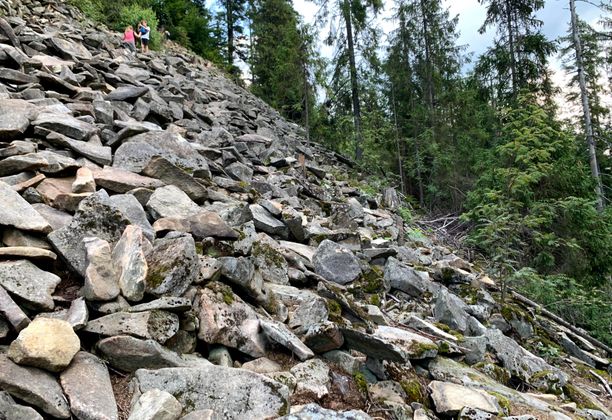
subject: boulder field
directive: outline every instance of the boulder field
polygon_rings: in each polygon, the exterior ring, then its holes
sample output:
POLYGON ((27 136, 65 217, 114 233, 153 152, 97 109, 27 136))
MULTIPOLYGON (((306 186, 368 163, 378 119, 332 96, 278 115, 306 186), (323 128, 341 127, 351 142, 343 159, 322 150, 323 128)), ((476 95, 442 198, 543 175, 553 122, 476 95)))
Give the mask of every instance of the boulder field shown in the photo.
POLYGON ((58 0, 0 0, 0 419, 144 420, 149 419, 439 419, 609 419, 611 403, 609 347, 515 294, 502 301, 496 283, 455 251, 400 218, 401 197, 391 187, 374 193, 364 187, 350 160, 305 139, 304 131, 197 56, 169 43, 162 52, 132 55, 120 46, 120 35, 85 19, 78 10, 58 0))

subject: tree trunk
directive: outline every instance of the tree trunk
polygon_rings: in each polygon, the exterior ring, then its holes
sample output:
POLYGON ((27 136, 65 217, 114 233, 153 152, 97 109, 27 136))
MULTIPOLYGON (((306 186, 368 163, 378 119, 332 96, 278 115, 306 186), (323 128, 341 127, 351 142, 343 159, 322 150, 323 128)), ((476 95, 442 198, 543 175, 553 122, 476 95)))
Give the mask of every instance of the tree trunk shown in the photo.
POLYGON ((505 0, 506 23, 506 29, 508 33, 508 39, 510 58, 512 89, 512 98, 516 97, 517 93, 517 88, 516 61, 516 57, 515 44, 512 13, 511 7, 510 0, 505 0))
POLYGON ((400 145, 399 130, 397 119, 397 113, 395 95, 395 90, 391 84, 392 101, 393 107, 394 127, 397 152, 398 167, 400 179, 400 189, 403 194, 407 194, 406 193, 404 182, 403 159, 402 153, 400 145))
POLYGON ((225 0, 226 10, 226 15, 227 37, 227 51, 228 55, 227 59, 229 67, 233 66, 234 45, 233 20, 233 15, 232 0, 225 0))
POLYGON ((345 0, 342 5, 343 11, 343 17, 345 21, 347 36, 347 42, 349 57, 349 62, 353 111, 353 115, 355 134, 355 159, 359 162, 362 158, 363 151, 362 147, 363 139, 361 128, 361 114, 359 96, 358 81, 356 65, 353 35, 349 0, 345 0))
POLYGON ((591 113, 584 69, 581 40, 578 25, 578 21, 575 4, 575 0, 570 0, 571 23, 576 64, 578 75, 582 104, 586 138, 588 147, 589 159, 592 177, 594 178, 596 185, 595 190, 598 210, 602 211, 604 207, 605 199, 597 161, 595 143, 591 118, 591 113))
POLYGON ((434 96, 433 77, 433 68, 431 60, 431 44, 429 35, 429 23, 426 14, 427 10, 426 9, 425 0, 420 0, 420 5, 422 17, 423 34, 425 51, 426 71, 427 95, 427 99, 432 119, 432 127, 433 125, 434 96))
POLYGON ((306 65, 303 59, 302 63, 304 83, 303 81, 304 108, 304 115, 306 135, 307 145, 310 146, 310 130, 309 107, 309 96, 308 73, 306 65))

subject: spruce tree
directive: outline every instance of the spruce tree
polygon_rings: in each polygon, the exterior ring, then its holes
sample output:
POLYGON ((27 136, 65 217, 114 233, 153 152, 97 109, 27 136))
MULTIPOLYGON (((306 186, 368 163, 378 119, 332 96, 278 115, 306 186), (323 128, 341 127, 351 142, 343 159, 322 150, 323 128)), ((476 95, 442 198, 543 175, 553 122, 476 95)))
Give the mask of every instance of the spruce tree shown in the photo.
POLYGON ((358 59, 359 52, 363 55, 373 51, 372 42, 376 42, 376 37, 370 36, 375 29, 368 16, 373 17, 383 8, 382 0, 316 0, 315 3, 320 6, 320 21, 329 23, 331 28, 327 40, 328 44, 335 45, 335 66, 332 72, 333 76, 332 84, 336 88, 333 95, 336 106, 343 105, 344 93, 339 90, 343 90, 346 85, 350 86, 350 108, 352 113, 354 140, 354 152, 356 160, 361 161, 363 154, 363 138, 360 94, 361 86, 360 65, 370 57, 362 56, 362 63, 358 59))
POLYGON ((288 0, 262 0, 256 4, 256 11, 253 15, 252 34, 254 40, 252 57, 250 61, 253 80, 251 88, 253 92, 281 112, 286 118, 302 124, 307 127, 309 123, 308 115, 314 99, 312 69, 316 59, 314 44, 315 37, 310 28, 301 24, 298 15, 288 0))
POLYGON ((555 44, 547 39, 541 31, 543 22, 535 17, 535 13, 544 6, 544 0, 478 0, 488 8, 485 21, 480 30, 482 34, 490 27, 495 27, 497 35, 494 46, 490 48, 484 58, 486 62, 476 68, 480 70, 487 70, 493 72, 496 82, 493 95, 502 104, 508 101, 513 101, 521 91, 538 93, 550 99, 553 92, 553 88, 547 68, 549 56, 556 51, 555 44))

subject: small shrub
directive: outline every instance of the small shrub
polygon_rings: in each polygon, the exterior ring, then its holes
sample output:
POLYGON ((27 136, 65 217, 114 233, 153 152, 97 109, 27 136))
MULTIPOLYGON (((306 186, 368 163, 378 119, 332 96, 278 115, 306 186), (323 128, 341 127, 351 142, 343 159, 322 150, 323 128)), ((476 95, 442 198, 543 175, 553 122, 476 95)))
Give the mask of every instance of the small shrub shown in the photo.
POLYGON ((67 3, 78 8, 86 17, 97 22, 102 22, 105 17, 103 11, 103 6, 101 0, 68 0, 67 3))

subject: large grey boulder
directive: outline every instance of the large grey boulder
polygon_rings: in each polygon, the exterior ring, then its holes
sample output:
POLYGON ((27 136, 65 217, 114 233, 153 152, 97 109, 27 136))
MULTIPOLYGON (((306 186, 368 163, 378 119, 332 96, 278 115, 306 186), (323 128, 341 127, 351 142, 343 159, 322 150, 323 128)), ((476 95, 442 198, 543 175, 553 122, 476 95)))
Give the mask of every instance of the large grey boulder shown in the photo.
POLYGON ((63 227, 67 226, 71 221, 73 216, 67 213, 49 206, 45 204, 41 203, 36 203, 31 205, 51 226, 53 230, 61 229, 63 227))
POLYGON ((325 362, 317 358, 300 363, 294 366, 290 369, 290 373, 296 377, 297 385, 295 393, 303 397, 309 397, 317 400, 329 394, 331 384, 330 373, 330 369, 325 362))
POLYGON ((440 285, 431 281, 429 274, 424 271, 420 271, 401 263, 394 257, 387 258, 384 271, 384 279, 391 288, 399 290, 413 297, 420 298, 426 295, 435 296, 438 294, 441 287, 440 285))
POLYGON ((177 187, 173 185, 169 185, 164 187, 156 189, 147 203, 147 209, 151 215, 156 220, 162 218, 174 217, 179 218, 188 218, 198 213, 202 210, 196 203, 191 200, 187 194, 177 187))
POLYGON ((0 286, 0 313, 6 321, 8 321, 15 331, 19 332, 29 325, 30 320, 24 312, 14 301, 2 286, 0 286))
POLYGON ((135 390, 134 399, 140 398, 141 394, 154 389, 165 391, 174 396, 184 408, 184 415, 191 411, 211 409, 224 419, 247 420, 269 418, 273 418, 287 414, 289 403, 289 391, 287 387, 264 376, 245 370, 211 365, 206 367, 194 368, 167 368, 156 370, 147 370, 143 369, 136 371, 133 386, 135 390))
POLYGON ((0 103, 0 139, 9 139, 14 138, 24 133, 29 126, 31 120, 35 119, 38 112, 37 107, 26 101, 21 99, 3 99, 0 103))
POLYGON ((86 252, 83 242, 84 237, 97 237, 107 241, 113 246, 118 241, 129 222, 121 212, 110 203, 108 194, 102 190, 87 198, 80 203, 77 211, 69 225, 49 233, 48 238, 52 245, 68 264, 71 269, 83 276, 87 267, 86 252))
POLYGON ((20 229, 38 232, 47 233, 51 232, 52 228, 46 220, 26 201, 15 191, 8 185, 0 180, 0 201, 2 204, 2 210, 0 213, 0 225, 11 226, 20 229))
POLYGON ((70 418, 70 413, 68 404, 60 386, 56 379, 49 373, 40 369, 32 367, 23 367, 18 365, 13 362, 4 354, 0 354, 0 388, 7 392, 12 396, 28 403, 40 409, 51 416, 59 418, 70 418))
POLYGON ((173 185, 177 186, 189 196, 193 200, 199 202, 207 197, 207 189, 189 174, 166 159, 160 156, 154 156, 148 163, 142 172, 144 175, 161 180, 168 185, 173 185))
POLYGON ((101 145, 93 142, 87 142, 73 139, 67 136, 53 132, 52 131, 46 138, 49 143, 60 147, 67 148, 88 159, 101 165, 107 165, 111 163, 112 159, 112 151, 110 147, 101 145))
POLYGON ((160 180, 144 176, 138 174, 121 168, 105 166, 103 169, 93 169, 92 172, 97 185, 117 193, 124 193, 137 188, 149 188, 154 189, 164 186, 164 183, 160 180))
POLYGON ((373 337, 380 339, 387 343, 395 346, 403 352, 410 359, 417 359, 432 358, 437 355, 437 345, 431 339, 404 329, 380 325, 373 332, 373 337))
POLYGON ((517 377, 538 389, 544 392, 558 392, 569 380, 568 376, 562 371, 550 365, 543 359, 534 355, 522 347, 511 338, 504 335, 500 330, 494 328, 488 330, 485 334, 488 340, 488 345, 495 353, 502 363, 504 367, 510 371, 512 375, 517 377))
POLYGON ((240 162, 235 162, 224 168, 227 174, 231 176, 234 180, 250 183, 252 179, 253 175, 253 170, 246 165, 240 162))
POLYGON ((121 86, 117 88, 108 94, 105 99, 109 101, 128 101, 139 97, 149 92, 149 88, 146 86, 131 86, 121 86))
POLYGON ((107 315, 89 322, 83 331, 100 334, 106 336, 124 335, 125 334, 134 336, 139 338, 152 339, 162 343, 166 342, 170 338, 175 335, 179 328, 179 319, 177 315, 166 311, 148 311, 135 313, 119 312, 107 315))
POLYGON ((463 300, 446 290, 441 290, 436 299, 433 312, 436 320, 444 323, 453 329, 463 332, 467 330, 469 314, 467 313, 468 307, 463 300))
POLYGON ((100 340, 96 345, 97 352, 112 366, 117 369, 127 372, 133 372, 141 368, 150 369, 156 369, 168 367, 180 367, 186 365, 185 361, 180 358, 177 353, 170 350, 151 339, 144 340, 126 335, 118 335, 100 340))
POLYGON ((119 416, 109 373, 105 364, 97 357, 89 353, 82 351, 77 353, 69 367, 60 376, 60 383, 70 403, 71 413, 79 419, 94 420, 117 420, 119 416))
POLYGON ((288 349, 300 359, 303 361, 314 357, 314 353, 293 333, 283 324, 275 321, 267 321, 260 321, 260 325, 264 334, 270 341, 275 342, 288 349))
POLYGON ((111 261, 111 249, 108 242, 95 237, 88 237, 83 240, 85 245, 88 264, 85 275, 84 285, 82 291, 85 298, 89 301, 108 301, 114 299, 119 295, 120 291, 115 268, 111 261))
POLYGON ((155 235, 153 228, 148 220, 145 210, 134 195, 130 194, 119 194, 109 197, 109 202, 115 207, 120 210, 123 215, 129 220, 132 225, 135 225, 141 228, 145 237, 151 241, 154 239, 155 235))
MULTIPOLYGON (((32 171, 39 170, 48 165, 48 161, 42 156, 36 153, 29 153, 25 154, 17 155, 7 157, 0 161, 0 176, 7 176, 17 174, 26 171, 32 171)), ((5 177, 5 181, 8 182, 8 181, 5 177)))
POLYGON ((91 60, 93 57, 93 55, 84 45, 77 41, 74 41, 59 37, 54 36, 49 39, 54 48, 60 52, 64 57, 75 60, 91 60))
POLYGON ((315 272, 327 280, 341 284, 347 284, 357 279, 361 275, 361 270, 358 259, 351 251, 340 245, 327 239, 322 241, 314 255, 313 260, 315 272))
POLYGON ((192 171, 199 170, 208 170, 208 164, 206 159, 186 140, 181 136, 177 134, 165 131, 156 131, 140 134, 131 138, 125 142, 116 150, 113 162, 113 166, 139 173, 146 167, 152 157, 157 156, 161 156, 173 164, 181 168, 185 168, 192 171))
POLYGON ((198 338, 207 343, 216 344, 222 344, 228 347, 235 348, 255 358, 264 356, 266 345, 265 337, 260 332, 260 323, 256 312, 231 291, 230 287, 217 283, 213 283, 199 291, 194 304, 199 321, 198 338))
POLYGON ((61 279, 54 274, 42 270, 28 260, 19 260, 17 261, 4 261, 0 262, 0 285, 10 293, 20 298, 31 308, 41 310, 51 310, 55 307, 52 295, 61 279))
POLYGON ((508 399, 512 405, 513 402, 537 410, 547 412, 549 407, 549 403, 531 394, 519 392, 500 383, 481 372, 451 359, 441 357, 437 357, 429 362, 428 369, 432 377, 436 380, 446 382, 451 382, 462 385, 466 387, 480 389, 500 395, 508 399))
POLYGON ((283 222, 276 218, 267 210, 259 204, 253 204, 249 206, 256 229, 272 235, 276 235, 287 240, 289 232, 287 226, 283 222))
POLYGON ((93 125, 80 120, 67 114, 42 112, 36 118, 31 124, 36 127, 41 127, 61 134, 73 139, 80 140, 86 140, 97 131, 97 127, 93 125))
POLYGON ((154 223, 153 228, 157 233, 162 233, 168 231, 189 232, 197 240, 199 240, 211 237, 222 239, 238 239, 239 235, 215 212, 200 210, 195 214, 187 218, 175 217, 167 217, 159 219, 154 223))
POLYGON ((187 289, 197 278, 199 271, 199 259, 197 255, 194 240, 190 235, 174 237, 156 240, 151 251, 146 256, 146 261, 148 266, 148 270, 145 282, 146 288, 146 292, 156 296, 181 296, 187 289))

